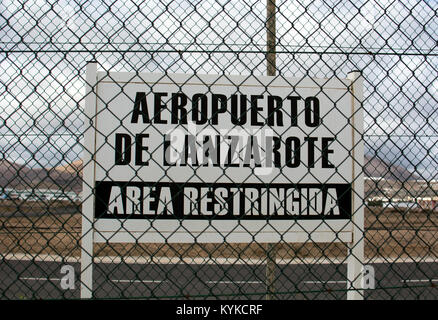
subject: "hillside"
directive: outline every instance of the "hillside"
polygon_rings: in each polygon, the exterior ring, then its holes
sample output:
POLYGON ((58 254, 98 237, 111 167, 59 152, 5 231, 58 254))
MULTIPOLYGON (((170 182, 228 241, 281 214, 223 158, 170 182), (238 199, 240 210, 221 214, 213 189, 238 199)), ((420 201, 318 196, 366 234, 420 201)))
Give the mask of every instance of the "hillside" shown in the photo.
POLYGON ((71 174, 75 174, 80 173, 78 174, 82 175, 82 171, 83 163, 81 159, 78 159, 69 164, 62 166, 55 167, 55 169, 56 171, 61 173, 66 172, 71 174))
POLYGON ((402 166, 388 163, 385 161, 377 157, 378 156, 365 155, 364 160, 364 172, 367 177, 383 178, 386 180, 404 181, 413 180, 417 180, 418 176, 410 172, 409 170, 402 166))
POLYGON ((66 191, 72 191, 79 192, 82 188, 82 183, 81 172, 70 170, 70 165, 65 170, 56 168, 52 168, 48 169, 44 168, 32 168, 3 159, 4 160, 0 160, 0 187, 7 188, 26 189, 30 188, 45 189, 62 189, 66 191))
MULTIPOLYGON (((82 160, 79 159, 69 164, 52 168, 31 168, 5 160, 0 160, 0 186, 4 187, 21 189, 32 188, 63 189, 66 191, 71 191, 80 192, 82 188, 82 160)), ((404 181, 417 179, 418 177, 402 166, 392 165, 376 157, 366 155, 364 160, 365 164, 364 170, 366 177, 375 177, 383 178, 387 180, 404 181)))
POLYGON ((50 185, 49 173, 46 169, 42 168, 29 168, 24 165, 19 164, 11 162, 4 159, 0 161, 0 186, 3 187, 18 188, 22 189, 31 187, 46 188, 50 185))

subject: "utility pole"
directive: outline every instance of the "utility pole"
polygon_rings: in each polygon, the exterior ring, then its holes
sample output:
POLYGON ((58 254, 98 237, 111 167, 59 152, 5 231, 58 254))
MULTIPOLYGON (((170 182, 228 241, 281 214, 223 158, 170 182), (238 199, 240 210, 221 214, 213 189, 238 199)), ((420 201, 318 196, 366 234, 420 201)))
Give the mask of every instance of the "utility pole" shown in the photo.
MULTIPOLYGON (((275 16, 276 6, 276 0, 267 0, 266 30, 267 38, 267 51, 266 55, 267 69, 267 76, 276 76, 276 20, 275 16)), ((277 247, 275 243, 268 243, 266 247, 266 300, 273 300, 275 297, 275 279, 276 259, 276 255, 277 247)))

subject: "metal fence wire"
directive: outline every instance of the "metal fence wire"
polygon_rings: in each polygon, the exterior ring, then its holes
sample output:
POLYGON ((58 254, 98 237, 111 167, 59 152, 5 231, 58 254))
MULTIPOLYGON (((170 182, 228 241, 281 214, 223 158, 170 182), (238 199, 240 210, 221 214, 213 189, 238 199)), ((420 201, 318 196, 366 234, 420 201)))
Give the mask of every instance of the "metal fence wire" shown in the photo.
MULTIPOLYGON (((318 78, 343 80, 350 71, 360 70, 363 80, 363 132, 360 139, 364 146, 363 174, 365 191, 359 202, 365 216, 363 236, 369 279, 361 293, 365 299, 436 299, 438 279, 438 147, 438 76, 438 39, 437 0, 403 1, 351 0, 347 1, 215 0, 83 1, 5 0, 0 3, 0 188, 0 299, 59 299, 80 297, 81 280, 82 218, 83 188, 86 177, 82 175, 83 159, 89 156, 84 150, 84 132, 95 124, 84 114, 87 61, 96 61, 98 70, 110 75, 115 72, 193 75, 192 80, 208 75, 255 77, 269 76, 277 80, 318 78)), ((191 242, 119 243, 108 240, 94 245, 93 276, 93 298, 198 299, 346 299, 348 290, 347 275, 348 244, 343 241, 325 243, 315 242, 310 233, 304 242, 294 243, 283 241, 269 245, 255 240, 245 243, 229 242, 226 234, 220 243, 191 242)), ((148 127, 160 130, 153 121, 148 127)), ((123 83, 117 90, 125 95, 123 83)), ((153 83, 147 85, 151 92, 155 91, 153 83)))

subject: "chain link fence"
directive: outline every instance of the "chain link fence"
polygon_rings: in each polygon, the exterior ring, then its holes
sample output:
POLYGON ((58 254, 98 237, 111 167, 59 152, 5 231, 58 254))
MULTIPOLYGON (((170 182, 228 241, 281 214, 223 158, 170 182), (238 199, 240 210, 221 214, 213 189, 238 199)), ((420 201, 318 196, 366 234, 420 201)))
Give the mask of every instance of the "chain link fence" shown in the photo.
MULTIPOLYGON (((238 1, 230 0, 126 1, 4 1, 0 5, 0 98, 2 111, 0 117, 0 299, 52 299, 79 298, 82 272, 80 258, 84 243, 82 212, 84 175, 84 132, 93 124, 84 112, 87 61, 96 61, 98 69, 110 77, 112 72, 168 74, 208 75, 253 77, 269 76, 276 80, 319 78, 343 81, 351 71, 360 70, 363 80, 363 131, 364 157, 362 169, 365 190, 360 199, 365 218, 363 236, 369 284, 361 293, 365 299, 436 299, 438 279, 438 157, 437 140, 438 60, 437 56, 438 26, 436 1, 378 1, 374 0, 326 1, 238 1)), ((340 241, 329 243, 314 242, 310 234, 304 242, 268 244, 254 240, 247 243, 228 242, 226 235, 220 243, 171 243, 165 239, 160 243, 116 243, 109 240, 93 245, 93 298, 211 299, 346 299, 348 290, 347 279, 348 242, 340 241)), ((139 174, 126 183, 138 181, 139 174)), ((300 183, 289 176, 290 183, 300 183)), ((117 90, 124 95, 123 85, 117 90)), ((148 87, 154 93, 154 83, 148 87)), ((321 84, 321 96, 326 91, 321 84)))

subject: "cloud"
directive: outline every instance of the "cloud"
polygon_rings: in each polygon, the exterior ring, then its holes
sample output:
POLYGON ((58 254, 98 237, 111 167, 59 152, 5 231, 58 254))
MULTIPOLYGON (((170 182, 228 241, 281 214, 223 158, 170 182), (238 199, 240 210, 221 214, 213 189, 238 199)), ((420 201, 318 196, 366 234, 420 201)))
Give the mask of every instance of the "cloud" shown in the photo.
MULTIPOLYGON (((41 0, 26 1, 23 5, 11 0, 4 0, 0 5, 0 45, 6 53, 0 53, 0 104, 3 110, 0 134, 14 139, 1 143, 4 156, 44 166, 81 157, 81 148, 77 140, 83 129, 84 68, 86 61, 96 58, 101 69, 114 71, 170 72, 174 73, 247 74, 261 75, 266 73, 265 51, 266 47, 266 3, 259 1, 138 1, 109 3, 97 1, 61 1, 50 4, 41 0), (50 52, 34 53, 43 49, 50 52)), ((436 52, 438 29, 435 13, 438 7, 438 2, 355 0, 351 1, 277 1, 277 66, 282 76, 345 77, 348 72, 355 69, 362 69, 365 79, 365 130, 368 152, 376 152, 391 161, 403 158, 406 164, 417 163, 413 168, 427 167, 438 154, 435 145, 438 125, 437 108, 438 81, 437 76, 438 57, 423 53, 436 52), (418 150, 412 145, 416 141, 422 147, 418 150), (407 134, 408 140, 398 139, 407 134), (383 54, 373 56, 370 52, 383 54)))

